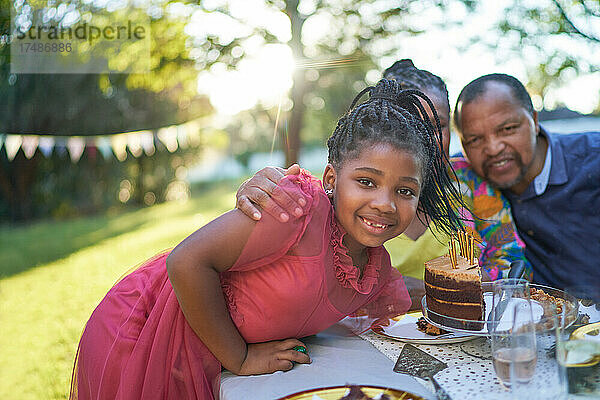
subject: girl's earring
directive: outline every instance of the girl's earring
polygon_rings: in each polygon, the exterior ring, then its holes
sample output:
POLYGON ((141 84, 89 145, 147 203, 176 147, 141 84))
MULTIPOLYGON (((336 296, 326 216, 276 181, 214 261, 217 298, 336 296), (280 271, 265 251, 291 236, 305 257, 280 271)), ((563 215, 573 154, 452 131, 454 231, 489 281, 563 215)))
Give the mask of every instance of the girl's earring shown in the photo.
POLYGON ((325 193, 328 197, 332 197, 333 195, 333 189, 327 189, 326 188, 325 193))

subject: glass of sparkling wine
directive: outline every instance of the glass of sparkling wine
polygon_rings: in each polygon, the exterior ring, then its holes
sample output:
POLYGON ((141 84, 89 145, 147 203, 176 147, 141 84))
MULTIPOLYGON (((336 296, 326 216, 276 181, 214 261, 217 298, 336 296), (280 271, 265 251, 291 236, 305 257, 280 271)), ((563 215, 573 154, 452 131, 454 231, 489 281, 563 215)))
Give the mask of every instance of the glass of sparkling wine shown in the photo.
POLYGON ((512 314, 514 317, 511 326, 508 330, 503 330, 501 322, 496 326, 501 329, 496 329, 492 335, 492 357, 494 369, 498 377, 503 384, 508 387, 516 383, 528 383, 532 378, 535 372, 537 357, 535 330, 531 315, 531 307, 528 300, 523 299, 523 302, 514 305, 512 314))
POLYGON ((579 315, 573 324, 567 318, 563 309, 562 327, 563 325, 562 340, 559 344, 557 351, 557 359, 566 369, 569 395, 579 398, 600 398, 600 286, 596 285, 569 287, 564 290, 579 300, 579 315))
POLYGON ((496 374, 503 385, 509 387, 515 383, 526 383, 531 380, 535 372, 537 357, 535 327, 532 310, 531 302, 529 298, 529 287, 527 281, 512 279, 496 281, 493 286, 492 316, 488 322, 488 328, 490 333, 493 365, 496 374))

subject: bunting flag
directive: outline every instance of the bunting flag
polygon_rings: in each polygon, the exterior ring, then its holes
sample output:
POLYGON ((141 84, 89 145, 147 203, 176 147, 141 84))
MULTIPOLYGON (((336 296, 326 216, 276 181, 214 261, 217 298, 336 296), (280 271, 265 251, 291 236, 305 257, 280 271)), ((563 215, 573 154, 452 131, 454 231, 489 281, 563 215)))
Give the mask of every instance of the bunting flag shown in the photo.
POLYGON ((36 151, 38 146, 39 138, 38 136, 30 135, 25 135, 24 137, 23 135, 21 147, 27 159, 31 159, 34 155, 36 151))
POLYGON ((50 157, 54 151, 59 157, 64 157, 67 153, 73 163, 77 163, 81 158, 86 148, 90 149, 90 154, 99 152, 105 160, 114 156, 120 161, 126 160, 128 152, 135 157, 139 157, 143 155, 152 156, 156 150, 156 143, 160 141, 170 153, 175 152, 179 148, 185 149, 191 146, 198 146, 201 142, 201 136, 202 127, 211 123, 210 119, 198 119, 179 125, 173 125, 153 131, 148 130, 93 136, 71 136, 26 134, 28 135, 0 133, 0 151, 4 150, 9 161, 13 161, 20 148, 27 159, 33 158, 38 148, 44 157, 50 157))
POLYGON ((186 131, 188 144, 193 147, 199 146, 201 143, 201 134, 202 126, 199 120, 194 120, 184 124, 186 131))
POLYGON ((147 156, 151 156, 153 155, 155 151, 154 140, 154 134, 150 131, 144 131, 139 134, 142 147, 144 151, 147 156))
POLYGON ((113 151, 116 157, 120 161, 124 161, 127 157, 127 137, 124 135, 115 135, 111 137, 111 143, 113 151))
POLYGON ((176 126, 172 126, 168 127, 159 129, 157 135, 159 140, 164 144, 168 151, 172 153, 177 150, 178 146, 177 137, 178 134, 176 126))
POLYGON ((38 147, 42 153, 45 157, 49 157, 52 153, 53 148, 54 148, 55 141, 54 137, 50 136, 43 136, 39 138, 39 140, 38 147))
POLYGON ((99 151, 102 155, 104 159, 108 159, 112 157, 112 153, 113 153, 110 140, 109 137, 103 136, 99 136, 95 138, 95 144, 99 151))
POLYGON ((7 135, 5 142, 5 148, 7 156, 9 161, 12 161, 16 155, 21 146, 22 142, 22 136, 20 135, 7 135))
POLYGON ((176 127, 177 129, 177 139, 179 146, 180 147, 184 149, 188 147, 187 132, 186 126, 184 125, 180 125, 176 127))
POLYGON ((67 148, 69 152, 72 163, 77 163, 81 157, 85 148, 85 142, 84 138, 76 136, 67 138, 67 148))
POLYGON ((55 140, 55 150, 58 156, 62 158, 66 155, 67 151, 67 138, 65 137, 56 137, 55 140))
POLYGON ((127 146, 129 149, 132 155, 137 158, 141 156, 143 151, 139 134, 136 132, 132 133, 129 133, 126 135, 127 139, 127 146))

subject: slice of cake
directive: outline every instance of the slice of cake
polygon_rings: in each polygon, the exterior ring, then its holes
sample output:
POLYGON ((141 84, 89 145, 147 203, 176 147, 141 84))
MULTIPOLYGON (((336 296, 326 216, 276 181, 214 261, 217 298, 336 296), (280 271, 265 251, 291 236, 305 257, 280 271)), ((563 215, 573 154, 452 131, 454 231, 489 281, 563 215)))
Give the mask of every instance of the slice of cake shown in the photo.
POLYGON ((482 323, 467 323, 450 319, 455 318, 482 322, 485 309, 481 281, 481 274, 477 258, 471 256, 471 260, 455 253, 454 261, 450 260, 453 254, 440 256, 425 263, 425 273, 424 277, 427 308, 435 313, 452 318, 444 318, 429 313, 430 320, 446 326, 479 331, 482 327, 482 323))

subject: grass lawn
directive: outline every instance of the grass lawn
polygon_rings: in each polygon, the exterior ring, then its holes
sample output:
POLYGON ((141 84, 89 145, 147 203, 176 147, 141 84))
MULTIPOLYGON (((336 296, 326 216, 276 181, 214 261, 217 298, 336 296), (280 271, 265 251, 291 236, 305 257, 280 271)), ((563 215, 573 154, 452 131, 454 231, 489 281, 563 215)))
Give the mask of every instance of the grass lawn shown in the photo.
POLYGON ((29 226, 14 228, 0 227, 0 399, 10 400, 33 399, 66 399, 73 361, 79 338, 86 320, 107 291, 128 270, 157 253, 174 246, 192 232, 218 215, 234 206, 235 184, 225 184, 207 190, 184 203, 168 203, 111 216, 88 217, 70 221, 37 223, 29 226))
MULTIPOLYGON (((174 246, 192 232, 218 215, 234 206, 234 194, 238 183, 228 183, 205 190, 186 202, 174 202, 108 216, 86 217, 70 221, 44 222, 17 228, 0 227, 0 400, 48 399, 66 399, 77 344, 84 325, 93 310, 114 282, 133 267, 157 253, 174 246)), ((393 260, 396 250, 392 240, 390 248, 393 260)))

